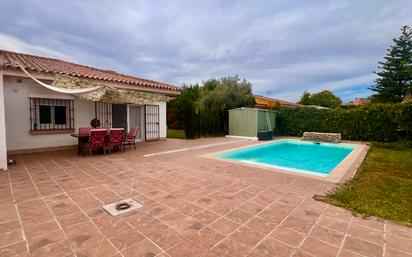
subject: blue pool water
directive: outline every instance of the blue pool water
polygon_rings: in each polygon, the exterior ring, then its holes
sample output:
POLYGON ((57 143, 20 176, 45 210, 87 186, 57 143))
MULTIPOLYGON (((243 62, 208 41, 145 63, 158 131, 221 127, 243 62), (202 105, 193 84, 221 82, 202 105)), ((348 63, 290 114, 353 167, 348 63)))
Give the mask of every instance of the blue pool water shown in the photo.
POLYGON ((225 159, 257 164, 290 170, 299 172, 312 173, 316 175, 326 176, 331 171, 354 149, 354 145, 340 144, 339 145, 326 143, 317 144, 312 142, 306 142, 290 140, 284 140, 272 143, 234 151, 217 155, 216 157, 225 159))

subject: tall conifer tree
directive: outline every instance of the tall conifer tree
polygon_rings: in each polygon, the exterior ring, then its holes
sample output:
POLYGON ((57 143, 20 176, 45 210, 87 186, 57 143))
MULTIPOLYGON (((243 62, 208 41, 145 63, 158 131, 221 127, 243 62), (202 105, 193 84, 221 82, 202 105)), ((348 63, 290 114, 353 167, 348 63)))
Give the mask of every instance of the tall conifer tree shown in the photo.
POLYGON ((393 39, 394 43, 388 50, 383 62, 379 62, 378 71, 374 72, 379 76, 375 81, 376 84, 369 88, 376 92, 373 96, 373 101, 378 102, 401 102, 412 93, 412 31, 410 27, 405 25, 401 29, 401 34, 398 39, 393 39))

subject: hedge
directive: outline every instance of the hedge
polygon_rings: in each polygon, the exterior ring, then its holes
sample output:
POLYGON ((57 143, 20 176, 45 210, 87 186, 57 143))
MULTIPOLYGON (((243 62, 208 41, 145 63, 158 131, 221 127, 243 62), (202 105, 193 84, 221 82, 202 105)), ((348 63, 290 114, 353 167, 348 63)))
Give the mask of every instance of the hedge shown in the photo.
POLYGON ((305 131, 341 133, 343 139, 350 140, 373 141, 378 141, 389 142, 403 139, 412 140, 412 103, 401 103, 399 104, 372 104, 349 109, 328 109, 304 108, 289 108, 281 109, 277 119, 277 126, 275 130, 275 135, 286 136, 301 136, 305 131))

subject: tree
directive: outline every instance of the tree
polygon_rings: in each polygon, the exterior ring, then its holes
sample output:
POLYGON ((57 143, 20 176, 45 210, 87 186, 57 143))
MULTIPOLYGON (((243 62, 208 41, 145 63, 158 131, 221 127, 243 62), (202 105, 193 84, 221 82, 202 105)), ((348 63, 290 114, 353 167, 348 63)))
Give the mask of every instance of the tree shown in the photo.
POLYGON ((375 85, 369 88, 376 92, 372 97, 373 102, 402 102, 406 96, 412 93, 412 31, 410 27, 405 25, 401 29, 401 35, 397 38, 393 39, 394 44, 390 46, 384 59, 384 61, 379 62, 378 71, 374 73, 378 75, 378 77, 375 81, 375 85))
POLYGON ((342 103, 341 99, 337 96, 333 94, 334 93, 328 90, 323 90, 323 91, 316 93, 312 94, 311 98, 315 105, 331 108, 336 108, 342 105, 342 103))
POLYGON ((311 96, 311 95, 306 89, 301 97, 300 101, 297 103, 304 105, 312 105, 311 96))
POLYGON ((213 78, 203 82, 203 84, 202 89, 204 90, 213 91, 219 84, 220 83, 218 79, 213 78))
POLYGON ((182 90, 180 95, 173 100, 168 103, 167 107, 169 111, 173 113, 176 120, 175 122, 179 125, 177 126, 185 129, 186 138, 195 138, 197 131, 197 117, 196 113, 197 103, 199 99, 200 95, 200 88, 197 84, 195 85, 183 85, 182 90))
POLYGON ((186 138, 195 138, 201 135, 221 135, 227 133, 228 129, 228 110, 239 107, 254 107, 255 103, 251 88, 252 84, 245 80, 241 80, 236 76, 232 77, 225 77, 218 79, 210 79, 204 82, 202 86, 196 85, 184 85, 181 94, 172 101, 168 103, 168 108, 173 112, 178 124, 185 129, 186 138))
POLYGON ((240 107, 254 107, 255 103, 252 91, 252 83, 240 79, 236 76, 230 76, 217 79, 212 79, 203 83, 203 85, 199 102, 199 109, 203 116, 201 118, 204 128, 215 130, 215 133, 228 133, 228 110, 240 107))
POLYGON ((341 99, 332 92, 328 90, 324 90, 322 91, 317 93, 311 94, 307 91, 304 92, 299 102, 297 103, 304 105, 314 105, 326 107, 331 108, 336 108, 342 105, 342 103, 341 99))

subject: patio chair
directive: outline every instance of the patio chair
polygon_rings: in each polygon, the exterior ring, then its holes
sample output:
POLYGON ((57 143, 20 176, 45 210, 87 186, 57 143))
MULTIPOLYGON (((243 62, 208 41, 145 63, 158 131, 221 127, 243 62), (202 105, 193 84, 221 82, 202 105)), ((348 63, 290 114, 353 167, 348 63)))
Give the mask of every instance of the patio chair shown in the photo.
POLYGON ((137 134, 139 130, 139 127, 132 127, 129 132, 125 138, 123 143, 124 145, 128 145, 130 150, 130 145, 134 144, 134 148, 136 151, 136 142, 135 142, 137 134))
POLYGON ((89 148, 89 153, 91 156, 92 150, 94 150, 97 148, 103 148, 104 155, 105 153, 107 129, 91 129, 90 132, 89 140, 87 144, 87 145, 89 148))
POLYGON ((90 134, 90 131, 94 128, 90 127, 80 127, 79 129, 78 136, 79 134, 78 141, 78 153, 82 153, 85 146, 88 142, 90 134))
POLYGON ((121 150, 124 151, 123 142, 124 128, 112 128, 110 130, 108 142, 109 154, 111 151, 112 146, 113 148, 120 145, 121 150))
POLYGON ((79 135, 82 136, 87 136, 85 135, 89 136, 90 132, 93 128, 91 127, 80 127, 79 130, 79 135))

